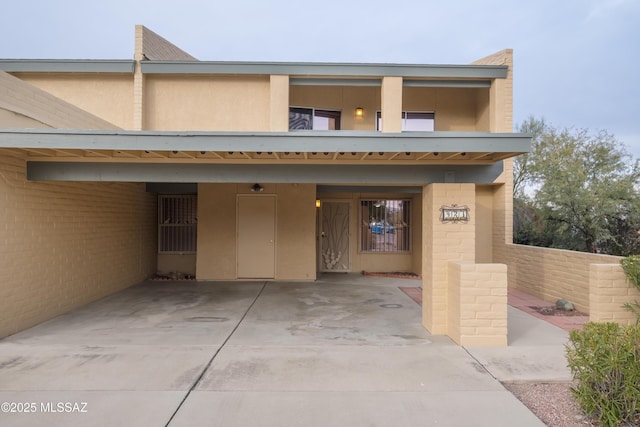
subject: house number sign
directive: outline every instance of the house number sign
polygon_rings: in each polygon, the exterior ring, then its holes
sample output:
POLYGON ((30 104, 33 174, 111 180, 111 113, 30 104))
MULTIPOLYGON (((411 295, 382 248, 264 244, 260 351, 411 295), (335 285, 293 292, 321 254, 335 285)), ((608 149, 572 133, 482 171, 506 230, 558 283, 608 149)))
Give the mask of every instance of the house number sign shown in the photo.
POLYGON ((466 205, 460 206, 453 204, 451 205, 443 205, 440 209, 440 219, 442 223, 468 223, 470 217, 469 213, 470 209, 466 205))

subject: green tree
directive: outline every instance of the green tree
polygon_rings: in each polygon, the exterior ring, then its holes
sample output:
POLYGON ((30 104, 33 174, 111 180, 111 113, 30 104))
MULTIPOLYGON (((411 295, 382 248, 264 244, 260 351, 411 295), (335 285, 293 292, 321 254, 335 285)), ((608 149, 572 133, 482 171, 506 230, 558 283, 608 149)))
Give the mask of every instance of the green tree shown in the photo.
POLYGON ((514 190, 515 206, 522 210, 524 206, 532 212, 525 216, 516 216, 515 231, 516 241, 520 243, 532 242, 554 247, 591 252, 605 252, 618 255, 626 255, 638 247, 638 226, 640 222, 640 203, 636 189, 640 173, 638 162, 633 160, 614 136, 604 131, 592 133, 586 130, 557 129, 547 124, 544 120, 529 117, 520 127, 519 131, 532 134, 532 152, 516 159, 514 167, 514 190))

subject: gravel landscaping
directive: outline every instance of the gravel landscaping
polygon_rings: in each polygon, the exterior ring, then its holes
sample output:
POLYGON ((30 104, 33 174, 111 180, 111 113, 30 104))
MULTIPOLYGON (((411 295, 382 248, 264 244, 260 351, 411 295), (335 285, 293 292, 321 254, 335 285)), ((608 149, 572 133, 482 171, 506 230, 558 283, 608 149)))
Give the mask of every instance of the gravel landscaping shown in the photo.
POLYGON ((591 422, 580 409, 575 398, 570 391, 571 383, 503 383, 504 387, 508 390, 526 406, 543 422, 550 427, 577 427, 592 426, 596 425, 591 422))

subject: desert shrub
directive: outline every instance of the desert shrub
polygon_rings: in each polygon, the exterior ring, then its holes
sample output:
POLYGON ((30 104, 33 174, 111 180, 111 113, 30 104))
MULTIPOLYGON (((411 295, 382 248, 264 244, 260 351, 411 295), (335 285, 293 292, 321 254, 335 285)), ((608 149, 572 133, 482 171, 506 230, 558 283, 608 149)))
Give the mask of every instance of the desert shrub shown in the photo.
POLYGON ((622 326, 615 323, 596 323, 590 322, 585 325, 582 331, 571 331, 569 342, 566 349, 568 364, 576 384, 572 391, 583 411, 588 415, 597 419, 604 426, 618 426, 624 423, 635 425, 640 421, 640 326, 637 324, 629 326, 622 326))
MULTIPOLYGON (((625 273, 630 282, 640 291, 640 255, 632 255, 621 260, 620 262, 625 273)), ((635 302, 624 304, 623 308, 635 314, 637 320, 640 324, 640 302, 634 301, 635 302)))

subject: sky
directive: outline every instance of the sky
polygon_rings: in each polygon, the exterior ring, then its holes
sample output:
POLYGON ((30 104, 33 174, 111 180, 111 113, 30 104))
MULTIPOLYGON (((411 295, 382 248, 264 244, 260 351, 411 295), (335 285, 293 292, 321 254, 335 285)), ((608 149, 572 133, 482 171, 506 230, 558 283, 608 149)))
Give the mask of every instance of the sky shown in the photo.
POLYGON ((21 0, 3 4, 0 31, 0 58, 23 59, 129 59, 133 57, 135 24, 142 24, 202 61, 289 61, 442 64, 466 64, 506 48, 514 49, 514 129, 529 116, 542 118, 555 127, 606 131, 614 135, 636 159, 640 156, 640 0, 546 0, 524 1, 502 0, 428 0, 380 1, 325 0, 321 3, 278 0, 100 0, 21 0))

